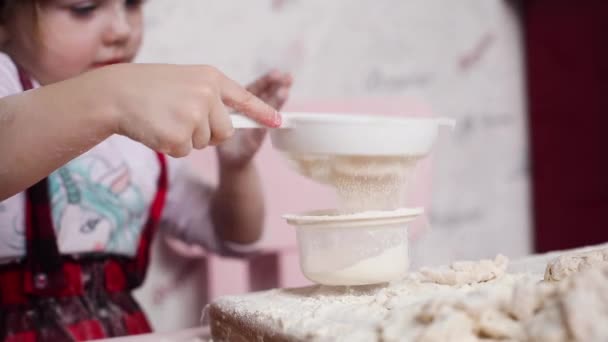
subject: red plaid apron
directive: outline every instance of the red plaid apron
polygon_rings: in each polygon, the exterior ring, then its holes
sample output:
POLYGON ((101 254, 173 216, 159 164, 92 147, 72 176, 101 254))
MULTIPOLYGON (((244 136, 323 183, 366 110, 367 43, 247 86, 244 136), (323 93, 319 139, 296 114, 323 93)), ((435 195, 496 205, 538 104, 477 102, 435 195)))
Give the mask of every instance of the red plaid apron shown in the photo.
MULTIPOLYGON (((149 216, 142 233, 135 257, 131 258, 114 256, 77 256, 61 255, 58 248, 52 221, 47 179, 43 179, 26 191, 26 258, 21 262, 0 266, 0 340, 13 342, 20 341, 78 341, 144 333, 152 331, 143 312, 132 296, 130 291, 142 284, 148 266, 150 245, 163 208, 168 184, 166 162, 164 155, 157 153, 161 170, 156 194, 149 211, 149 216)), ((32 88, 32 81, 21 69, 19 73, 24 91, 32 88)))

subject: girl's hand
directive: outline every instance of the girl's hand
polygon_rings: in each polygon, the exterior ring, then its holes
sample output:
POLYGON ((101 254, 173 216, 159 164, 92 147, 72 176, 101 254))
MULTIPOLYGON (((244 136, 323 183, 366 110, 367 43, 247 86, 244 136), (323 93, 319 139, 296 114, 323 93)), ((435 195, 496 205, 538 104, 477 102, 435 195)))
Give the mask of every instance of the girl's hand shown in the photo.
POLYGON ((122 64, 107 67, 88 73, 85 77, 96 78, 101 87, 96 93, 103 99, 102 108, 112 114, 115 123, 113 133, 121 134, 140 142, 155 150, 176 157, 186 156, 192 148, 201 149, 209 145, 219 144, 231 136, 234 132, 226 106, 230 107, 270 128, 280 125, 281 119, 277 111, 213 67, 207 66, 193 66, 130 64, 122 64))
MULTIPOLYGON (((262 145, 266 133, 266 129, 240 129, 233 137, 222 144, 218 146, 218 157, 221 165, 225 167, 240 168, 248 164, 262 145)), ((288 97, 292 82, 292 78, 289 74, 276 71, 271 71, 258 79, 246 88, 247 90, 271 106, 278 110, 282 107, 288 97)))

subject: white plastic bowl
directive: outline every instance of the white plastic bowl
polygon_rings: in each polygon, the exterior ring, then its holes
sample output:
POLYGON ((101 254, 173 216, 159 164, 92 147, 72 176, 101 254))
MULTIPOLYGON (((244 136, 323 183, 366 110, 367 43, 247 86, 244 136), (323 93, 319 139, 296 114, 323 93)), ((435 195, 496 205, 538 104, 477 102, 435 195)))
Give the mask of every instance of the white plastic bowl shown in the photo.
MULTIPOLYGON (((430 151, 441 126, 454 127, 454 121, 446 118, 407 118, 368 114, 351 114, 294 112, 282 114, 283 123, 280 128, 270 130, 271 140, 274 148, 288 153, 312 155, 357 155, 380 156, 402 155, 419 156, 427 155, 430 151)), ((250 128, 261 127, 257 123, 245 117, 238 115, 233 115, 233 125, 238 128, 250 128)))
POLYGON ((373 115, 360 115, 324 113, 285 113, 283 119, 284 129, 275 129, 270 132, 272 143, 276 149, 291 153, 304 154, 337 155, 404 155, 421 156, 429 153, 438 134, 439 127, 443 125, 453 126, 452 120, 433 118, 402 118, 373 115))
POLYGON ((296 227, 301 269, 306 278, 318 284, 334 286, 351 286, 383 283, 401 279, 407 272, 409 266, 407 224, 422 213, 422 209, 400 209, 393 211, 378 212, 372 217, 365 217, 363 213, 347 215, 337 215, 332 211, 318 211, 300 215, 283 215, 288 223, 296 227))

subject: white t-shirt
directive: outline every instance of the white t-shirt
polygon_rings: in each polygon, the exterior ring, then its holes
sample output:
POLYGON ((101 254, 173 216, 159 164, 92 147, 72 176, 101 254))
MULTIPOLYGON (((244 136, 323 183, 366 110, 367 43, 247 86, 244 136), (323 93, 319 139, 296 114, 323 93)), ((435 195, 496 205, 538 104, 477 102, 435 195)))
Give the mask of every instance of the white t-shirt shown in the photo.
MULTIPOLYGON (((49 175, 48 179, 53 221, 59 248, 62 254, 80 254, 94 252, 134 256, 140 235, 146 222, 150 206, 156 192, 156 186, 160 171, 160 166, 155 152, 141 144, 123 136, 114 135, 49 175)), ((182 161, 168 157, 169 190, 160 228, 187 242, 199 244, 211 250, 224 254, 235 254, 248 251, 246 247, 221 241, 213 228, 208 211, 211 188, 188 173, 182 161)), ((22 258, 25 254, 25 193, 23 192, 0 202, 0 263, 22 258)), ((22 92, 16 66, 7 55, 0 53, 0 98, 22 92)))

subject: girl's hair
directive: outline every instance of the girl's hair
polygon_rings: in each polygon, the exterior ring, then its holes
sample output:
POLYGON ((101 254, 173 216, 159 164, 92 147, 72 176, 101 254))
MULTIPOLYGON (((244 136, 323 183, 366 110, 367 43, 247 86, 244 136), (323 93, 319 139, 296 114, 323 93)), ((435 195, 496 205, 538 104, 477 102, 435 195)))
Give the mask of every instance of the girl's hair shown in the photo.
MULTIPOLYGON (((0 0, 0 24, 4 23, 17 7, 28 7, 33 10, 34 6, 41 0, 0 0)), ((34 14, 37 11, 33 11, 34 14)))
POLYGON ((0 23, 4 23, 6 19, 10 12, 12 11, 19 0, 0 0, 0 23))

